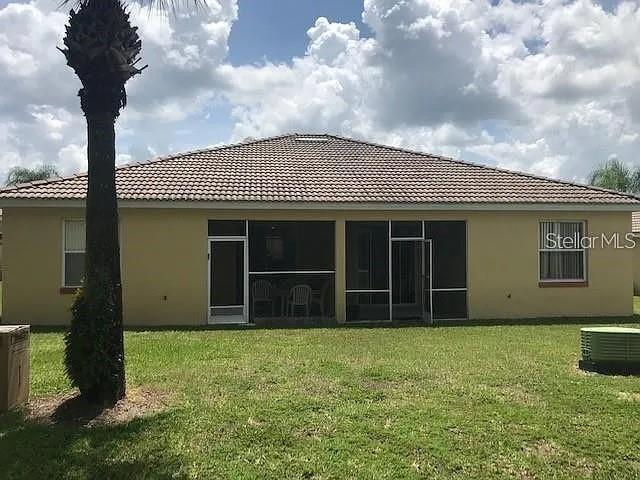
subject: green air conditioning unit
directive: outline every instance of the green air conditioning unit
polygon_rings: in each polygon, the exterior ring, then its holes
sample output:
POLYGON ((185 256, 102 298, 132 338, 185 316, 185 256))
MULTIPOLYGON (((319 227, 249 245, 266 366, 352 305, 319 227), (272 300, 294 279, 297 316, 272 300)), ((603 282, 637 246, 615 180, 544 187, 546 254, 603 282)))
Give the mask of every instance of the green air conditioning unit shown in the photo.
POLYGON ((614 374, 640 374, 640 329, 624 327, 590 327, 581 329, 581 346, 582 358, 579 362, 579 368, 589 371, 614 374))

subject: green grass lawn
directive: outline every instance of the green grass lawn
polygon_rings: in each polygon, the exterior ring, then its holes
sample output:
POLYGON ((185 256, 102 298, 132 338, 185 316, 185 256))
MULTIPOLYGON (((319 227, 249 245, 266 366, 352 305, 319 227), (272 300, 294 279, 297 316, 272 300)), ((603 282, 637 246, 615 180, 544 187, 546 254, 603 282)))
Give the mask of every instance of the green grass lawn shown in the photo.
MULTIPOLYGON (((172 393, 173 399, 167 410, 120 425, 87 428, 67 425, 45 425, 27 422, 19 412, 0 416, 0 478, 390 478, 640 478, 640 378, 585 374, 577 370, 579 326, 541 326, 271 330, 226 331, 128 332, 126 338, 128 380, 131 386, 149 385, 172 393)), ((55 332, 32 335, 32 396, 43 396, 69 391, 61 365, 63 337, 55 332)))

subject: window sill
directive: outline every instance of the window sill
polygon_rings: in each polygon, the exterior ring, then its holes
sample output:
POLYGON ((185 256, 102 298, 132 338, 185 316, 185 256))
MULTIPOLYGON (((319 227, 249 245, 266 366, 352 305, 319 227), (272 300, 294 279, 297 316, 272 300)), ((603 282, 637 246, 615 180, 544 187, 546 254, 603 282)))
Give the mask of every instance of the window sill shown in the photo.
POLYGON ((62 287, 59 289, 59 293, 63 295, 71 294, 75 294, 80 287, 62 287))
POLYGON ((588 287, 588 281, 539 281, 539 287, 542 288, 565 287, 588 287))

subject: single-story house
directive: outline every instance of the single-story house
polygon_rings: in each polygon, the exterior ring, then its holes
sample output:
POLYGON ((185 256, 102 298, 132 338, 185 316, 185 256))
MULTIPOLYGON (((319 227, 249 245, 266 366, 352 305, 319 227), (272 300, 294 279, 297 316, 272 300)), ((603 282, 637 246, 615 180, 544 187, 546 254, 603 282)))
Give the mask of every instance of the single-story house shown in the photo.
MULTIPOLYGON (((640 208, 635 196, 332 135, 292 134, 167 156, 150 161, 118 167, 116 176, 119 201, 124 320, 128 326, 191 325, 238 323, 331 321, 342 323, 408 321, 427 323, 463 319, 506 319, 563 316, 627 316, 632 314, 633 248, 585 245, 582 239, 617 234, 624 240, 631 227, 631 212, 640 208)), ((73 294, 83 279, 85 173, 68 178, 35 182, 0 191, 4 236, 3 323, 68 324, 73 294)))

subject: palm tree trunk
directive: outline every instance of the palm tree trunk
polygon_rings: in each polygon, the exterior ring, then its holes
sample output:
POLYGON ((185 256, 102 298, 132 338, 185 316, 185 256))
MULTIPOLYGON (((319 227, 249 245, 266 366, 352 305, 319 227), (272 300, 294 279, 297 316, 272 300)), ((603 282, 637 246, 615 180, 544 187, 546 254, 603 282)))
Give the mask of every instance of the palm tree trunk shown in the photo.
MULTIPOLYGON (((102 322, 107 337, 105 344, 100 347, 106 349, 106 357, 110 359, 109 374, 111 381, 98 387, 103 391, 87 392, 90 397, 99 398, 107 402, 114 402, 125 396, 125 379, 122 310, 122 291, 121 282, 117 202, 115 180, 115 116, 110 112, 100 113, 93 112, 86 115, 88 139, 88 184, 86 206, 86 247, 84 300, 88 315, 95 320, 102 322)), ((90 344, 92 339, 86 339, 90 344)))
POLYGON ((136 27, 131 26, 128 14, 121 0, 77 0, 78 11, 71 10, 62 52, 82 83, 79 93, 81 108, 87 120, 88 142, 88 182, 86 206, 86 248, 84 288, 77 295, 72 308, 72 322, 65 338, 65 369, 70 380, 89 401, 102 404, 114 403, 125 395, 125 379, 122 312, 122 295, 118 235, 118 218, 115 176, 115 120, 126 103, 125 83, 144 69, 137 67, 141 45, 136 27))

